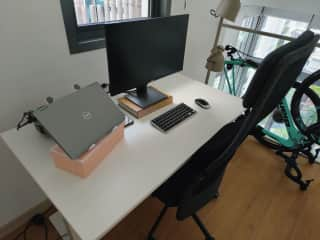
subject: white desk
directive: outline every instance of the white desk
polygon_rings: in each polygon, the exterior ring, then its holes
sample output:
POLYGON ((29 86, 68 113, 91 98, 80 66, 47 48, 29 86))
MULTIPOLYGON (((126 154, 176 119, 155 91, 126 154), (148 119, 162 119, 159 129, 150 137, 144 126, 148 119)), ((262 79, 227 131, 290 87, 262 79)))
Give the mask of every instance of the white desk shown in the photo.
POLYGON ((14 129, 1 134, 4 140, 14 154, 75 231, 80 239, 87 240, 100 239, 155 190, 167 179, 186 162, 186 160, 224 125, 237 117, 243 111, 241 99, 224 94, 201 83, 190 79, 180 74, 175 74, 153 83, 159 89, 172 95, 175 103, 184 102, 198 111, 196 115, 165 135, 150 125, 150 120, 172 107, 167 107, 140 120, 135 120, 135 124, 125 130, 125 138, 96 170, 91 176, 84 180, 57 169, 49 155, 49 150, 53 142, 43 137, 31 126, 24 128, 18 132, 14 129), (212 109, 204 110, 195 105, 194 99, 200 97, 207 99, 212 105, 212 109))

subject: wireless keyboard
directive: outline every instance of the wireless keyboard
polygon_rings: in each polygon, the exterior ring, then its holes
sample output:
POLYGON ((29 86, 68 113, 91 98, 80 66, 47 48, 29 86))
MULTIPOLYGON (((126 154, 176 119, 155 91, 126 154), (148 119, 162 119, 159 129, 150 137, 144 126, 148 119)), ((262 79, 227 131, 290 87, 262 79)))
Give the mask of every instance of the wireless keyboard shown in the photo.
POLYGON ((159 116, 151 121, 151 123, 154 127, 163 132, 167 132, 168 131, 180 123, 184 121, 192 116, 197 112, 185 104, 181 103, 172 109, 159 116))

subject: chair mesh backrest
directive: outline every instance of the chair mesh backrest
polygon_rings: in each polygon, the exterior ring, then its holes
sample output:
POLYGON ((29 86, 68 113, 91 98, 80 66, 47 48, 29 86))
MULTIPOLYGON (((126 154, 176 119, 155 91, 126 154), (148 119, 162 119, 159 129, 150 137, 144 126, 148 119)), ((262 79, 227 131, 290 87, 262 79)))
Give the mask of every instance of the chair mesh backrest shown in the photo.
POLYGON ((277 66, 279 65, 281 60, 283 56, 296 49, 305 45, 313 39, 314 33, 310 31, 307 31, 295 40, 277 49, 268 55, 262 62, 256 72, 250 84, 246 93, 243 98, 243 104, 245 108, 249 108, 253 107, 257 100, 261 95, 261 94, 265 93, 266 88, 267 88, 273 84, 269 81, 275 81, 276 79, 269 77, 277 70, 277 66))
POLYGON ((316 45, 319 40, 319 36, 315 36, 308 40, 303 38, 308 35, 310 35, 310 32, 307 32, 294 42, 298 45, 303 43, 298 49, 286 55, 280 59, 276 66, 274 71, 270 72, 271 82, 272 87, 265 87, 260 90, 260 95, 256 98, 255 103, 250 107, 256 108, 260 108, 264 109, 260 113, 257 118, 256 125, 262 120, 275 109, 275 108, 286 95, 297 80, 302 71, 305 64, 312 53, 316 45), (264 94, 264 93, 269 91, 270 95, 264 94))
MULTIPOLYGON (((219 133, 222 137, 226 136, 231 140, 222 147, 223 151, 211 160, 209 164, 203 171, 198 179, 193 182, 186 190, 177 213, 178 218, 182 219, 198 210, 205 204, 212 199, 212 188, 216 185, 215 182, 221 180, 221 175, 235 152, 259 121, 273 110, 285 96, 292 86, 301 72, 307 60, 317 44, 319 37, 308 31, 299 38, 275 51, 267 57, 259 68, 254 77, 247 93, 244 98, 244 106, 247 107, 247 114, 238 119, 235 123, 226 125, 219 133)), ((202 156, 207 154, 208 159, 212 153, 209 144, 215 145, 214 141, 210 141, 197 152, 202 156), (207 152, 201 154, 201 151, 207 152)))
POLYGON ((262 120, 275 109, 281 100, 285 97, 296 81, 298 77, 302 71, 305 64, 312 53, 316 45, 319 40, 319 36, 313 36, 313 38, 305 43, 304 45, 291 50, 289 53, 280 58, 277 64, 272 72, 270 72, 270 86, 266 86, 260 89, 260 94, 255 101, 251 107, 251 112, 250 114, 252 118, 250 125, 247 125, 249 132, 262 120))

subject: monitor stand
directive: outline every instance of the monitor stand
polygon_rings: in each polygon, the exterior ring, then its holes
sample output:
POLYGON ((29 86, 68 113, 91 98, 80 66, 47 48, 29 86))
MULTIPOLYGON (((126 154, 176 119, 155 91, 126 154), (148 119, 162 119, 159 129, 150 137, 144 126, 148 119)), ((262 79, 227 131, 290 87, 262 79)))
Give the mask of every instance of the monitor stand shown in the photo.
POLYGON ((162 93, 151 87, 144 86, 136 89, 137 90, 129 91, 127 96, 125 97, 129 100, 135 104, 143 109, 145 109, 167 98, 168 98, 168 96, 162 93))

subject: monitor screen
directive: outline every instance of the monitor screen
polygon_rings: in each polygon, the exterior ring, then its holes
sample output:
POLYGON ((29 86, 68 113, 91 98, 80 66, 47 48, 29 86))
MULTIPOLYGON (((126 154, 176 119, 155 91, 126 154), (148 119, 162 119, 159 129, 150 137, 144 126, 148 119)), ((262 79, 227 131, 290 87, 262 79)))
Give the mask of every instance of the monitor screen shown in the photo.
POLYGON ((189 15, 181 15, 179 16, 156 18, 140 19, 124 22, 112 23, 105 26, 106 42, 107 55, 109 71, 110 89, 111 96, 136 88, 144 87, 150 82, 173 73, 180 72, 183 68, 189 15))

